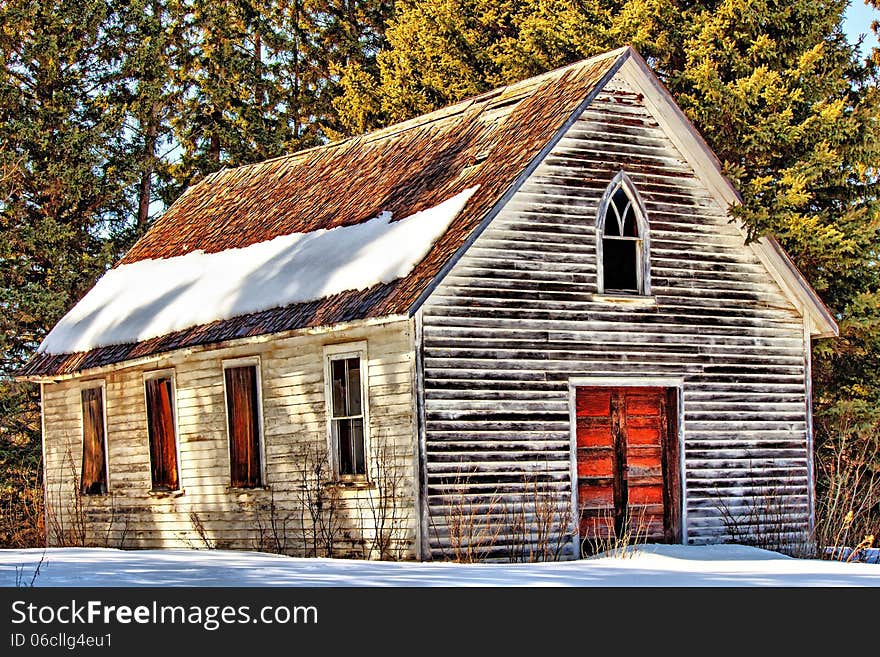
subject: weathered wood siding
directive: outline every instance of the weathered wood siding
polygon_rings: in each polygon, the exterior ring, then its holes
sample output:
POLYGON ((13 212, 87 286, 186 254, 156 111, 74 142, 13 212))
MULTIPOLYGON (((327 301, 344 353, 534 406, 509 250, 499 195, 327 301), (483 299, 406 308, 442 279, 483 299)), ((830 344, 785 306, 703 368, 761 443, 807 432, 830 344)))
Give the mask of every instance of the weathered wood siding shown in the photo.
MULTIPOLYGON (((475 517, 503 519, 505 506, 518 504, 516 492, 533 488, 537 478, 556 490, 561 507, 571 494, 569 379, 583 377, 669 377, 682 379, 684 523, 686 541, 694 543, 720 540, 726 534, 721 509, 743 520, 771 492, 784 511, 790 531, 802 531, 810 521, 803 320, 719 206, 625 80, 614 78, 428 299, 422 310, 427 499, 431 511, 425 523, 434 557, 450 550, 450 542, 461 541, 461 530, 451 540, 449 523, 477 508, 475 517), (599 200, 613 176, 622 169, 632 178, 646 206, 650 228, 650 277, 654 304, 627 304, 597 297, 595 226, 599 200)), ((510 539, 506 528, 497 535, 477 523, 480 532, 499 545, 510 539)))
MULTIPOLYGON (((302 501, 302 465, 305 453, 327 455, 323 349, 326 344, 366 340, 373 483, 394 483, 395 493, 383 507, 378 501, 378 487, 364 489, 338 488, 342 501, 334 543, 334 555, 370 556, 375 514, 384 514, 386 532, 393 531, 393 556, 414 557, 419 526, 414 489, 417 467, 413 398, 414 362, 412 321, 400 321, 385 325, 280 338, 270 337, 232 347, 207 349, 160 358, 148 366, 127 368, 88 378, 105 380, 109 477, 108 496, 73 496, 82 454, 82 422, 80 390, 86 379, 44 385, 45 449, 50 543, 59 543, 58 528, 76 543, 83 534, 88 544, 151 548, 191 546, 245 549, 277 549, 284 540, 283 551, 294 555, 314 552, 311 523, 302 501), (223 360, 259 356, 264 424, 266 489, 231 490, 222 365, 223 360), (143 371, 173 368, 176 390, 181 496, 150 496, 151 480, 143 371), (383 480, 376 470, 382 462, 390 475, 383 480)), ((319 536, 318 555, 327 553, 319 536)))

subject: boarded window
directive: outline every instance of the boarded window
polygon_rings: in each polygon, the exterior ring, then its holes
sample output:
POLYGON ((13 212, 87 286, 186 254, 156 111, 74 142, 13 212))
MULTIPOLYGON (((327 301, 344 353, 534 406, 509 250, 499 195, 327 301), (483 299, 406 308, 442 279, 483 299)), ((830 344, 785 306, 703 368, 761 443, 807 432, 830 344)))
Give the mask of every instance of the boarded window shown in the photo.
POLYGON ((103 400, 103 389, 99 387, 85 389, 81 390, 83 429, 82 468, 81 473, 81 491, 84 495, 103 494, 107 492, 107 475, 105 445, 105 430, 103 400))
POLYGON ((256 366, 251 365, 225 368, 226 398, 231 470, 231 483, 232 487, 252 488, 262 486, 260 443, 261 439, 258 388, 258 375, 256 366))
POLYGON ((642 268, 644 259, 643 249, 644 243, 639 231, 639 225, 635 208, 632 201, 622 186, 618 186, 610 198, 605 209, 604 226, 602 234, 602 269, 605 292, 613 292, 644 293, 644 289, 642 268))
POLYGON ((170 376, 163 376, 145 381, 149 441, 151 465, 152 489, 156 491, 173 491, 179 488, 173 400, 173 384, 170 376))
POLYGON ((366 471, 362 380, 361 371, 361 360, 359 356, 343 358, 335 358, 330 361, 331 391, 331 427, 336 466, 341 477, 365 477, 366 471))

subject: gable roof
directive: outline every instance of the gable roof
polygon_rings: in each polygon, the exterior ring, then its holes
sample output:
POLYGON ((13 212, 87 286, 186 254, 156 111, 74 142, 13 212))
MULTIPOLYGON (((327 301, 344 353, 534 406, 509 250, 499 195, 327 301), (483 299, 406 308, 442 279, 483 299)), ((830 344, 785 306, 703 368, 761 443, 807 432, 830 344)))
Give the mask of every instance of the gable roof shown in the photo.
MULTIPOLYGON (((396 221, 430 211, 458 196, 463 202, 423 257, 399 277, 370 280, 364 289, 325 288, 330 294, 293 303, 266 305, 255 311, 188 326, 159 335, 51 354, 49 338, 19 374, 26 379, 57 377, 183 348, 298 329, 412 314, 451 266, 537 166, 607 82, 624 66, 641 88, 650 87, 645 97, 687 132, 684 153, 698 172, 726 200, 733 187, 721 174, 717 160, 636 52, 627 47, 495 90, 442 109, 372 133, 252 165, 217 172, 191 187, 163 214, 106 277, 132 265, 241 250, 297 233, 308 234, 361 225, 389 215, 396 221)), ((776 255, 771 265, 785 272, 774 277, 801 293, 797 306, 816 318, 817 334, 837 332, 832 317, 792 264, 781 266, 775 248, 758 246, 776 255)), ((65 328, 74 332, 88 329, 89 316, 65 328)), ((56 332, 88 300, 89 295, 60 322, 56 332)))

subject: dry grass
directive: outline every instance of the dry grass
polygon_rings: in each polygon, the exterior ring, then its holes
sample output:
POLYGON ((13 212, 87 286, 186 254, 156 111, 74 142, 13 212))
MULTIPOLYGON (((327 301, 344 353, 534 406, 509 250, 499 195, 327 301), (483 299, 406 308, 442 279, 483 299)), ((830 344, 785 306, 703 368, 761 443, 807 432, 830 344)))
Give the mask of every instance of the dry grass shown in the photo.
POLYGON ((552 487, 545 472, 545 476, 533 475, 527 479, 526 492, 515 501, 504 503, 504 522, 509 536, 508 561, 523 563, 557 561, 561 559, 570 545, 576 533, 572 521, 572 504, 570 495, 560 492, 552 487))
POLYGON ((595 536, 583 539, 581 547, 581 557, 594 557, 600 555, 604 557, 619 558, 630 558, 635 553, 634 546, 646 543, 649 532, 649 526, 645 516, 645 509, 641 507, 628 507, 623 519, 620 530, 615 529, 615 520, 612 509, 608 509, 598 516, 599 524, 607 528, 606 532, 597 532, 595 536))
POLYGON ((449 547, 444 550, 444 558, 459 563, 474 563, 485 561, 496 551, 499 537, 504 529, 503 523, 497 520, 503 511, 502 497, 494 493, 477 500, 468 493, 466 484, 462 483, 455 490, 446 503, 446 509, 442 515, 442 521, 439 525, 434 523, 434 515, 430 516, 435 533, 440 539, 441 527, 445 528, 449 547))

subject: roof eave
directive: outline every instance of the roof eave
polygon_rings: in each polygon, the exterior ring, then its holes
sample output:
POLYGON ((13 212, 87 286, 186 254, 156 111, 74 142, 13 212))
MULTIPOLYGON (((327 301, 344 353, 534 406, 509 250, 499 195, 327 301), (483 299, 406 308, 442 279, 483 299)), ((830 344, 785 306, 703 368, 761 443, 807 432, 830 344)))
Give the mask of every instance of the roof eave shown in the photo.
POLYGON ((788 291, 789 295, 797 299, 799 308, 810 320, 810 333, 813 338, 839 337, 839 327, 833 313, 824 303, 777 240, 771 236, 764 236, 753 243, 753 247, 768 260, 768 268, 772 267, 778 277, 777 281, 788 291))
POLYGON ((36 374, 13 377, 16 381, 36 383, 58 383, 69 380, 97 376, 124 369, 150 364, 160 360, 213 350, 239 347, 246 344, 256 344, 303 335, 313 335, 381 325, 411 320, 407 314, 388 314, 363 319, 289 330, 184 347, 124 360, 95 367, 87 368, 68 373, 50 374, 36 374))
MULTIPOLYGON (((741 204, 743 198, 735 186, 723 173, 721 163, 695 126, 679 107, 670 93, 637 51, 629 47, 629 55, 620 73, 643 92, 646 103, 653 112, 661 126, 697 174, 707 186, 713 197, 724 207, 741 204)), ((797 267, 774 238, 764 237, 749 243, 751 248, 798 311, 810 319, 810 334, 815 338, 839 336, 839 329, 833 315, 797 267)), ((747 231, 737 222, 738 227, 745 240, 747 231)))

